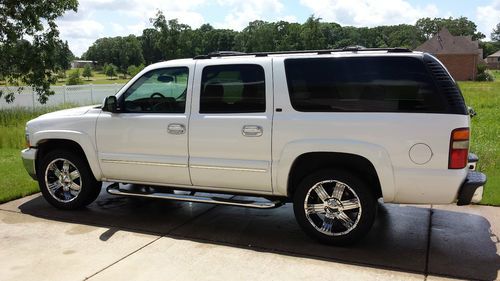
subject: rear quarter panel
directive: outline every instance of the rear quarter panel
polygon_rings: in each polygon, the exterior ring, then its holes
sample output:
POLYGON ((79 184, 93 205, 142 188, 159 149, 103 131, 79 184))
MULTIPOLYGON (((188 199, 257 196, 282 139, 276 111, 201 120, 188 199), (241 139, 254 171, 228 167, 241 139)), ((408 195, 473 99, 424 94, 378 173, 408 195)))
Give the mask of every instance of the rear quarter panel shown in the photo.
POLYGON ((278 195, 287 195, 288 172, 297 156, 309 152, 342 152, 363 156, 372 162, 378 174, 385 202, 406 203, 452 203, 456 198, 458 189, 466 176, 467 170, 448 170, 448 157, 451 131, 456 128, 469 127, 469 117, 465 115, 414 113, 375 113, 335 112, 326 113, 316 112, 297 112, 291 106, 286 82, 285 71, 282 57, 274 60, 274 78, 275 108, 281 108, 282 112, 275 112, 273 122, 273 139, 272 144, 274 193, 278 195), (419 143, 427 144, 432 150, 432 158, 426 164, 416 164, 410 158, 409 152, 412 146, 419 143))

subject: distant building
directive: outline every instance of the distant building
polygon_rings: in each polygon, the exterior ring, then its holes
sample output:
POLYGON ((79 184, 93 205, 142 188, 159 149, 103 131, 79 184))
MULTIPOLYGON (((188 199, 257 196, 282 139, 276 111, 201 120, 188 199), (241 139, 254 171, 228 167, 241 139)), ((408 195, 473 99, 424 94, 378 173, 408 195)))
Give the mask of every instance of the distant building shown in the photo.
POLYGON ((477 65, 484 62, 482 58, 483 51, 479 47, 478 41, 473 41, 471 36, 454 36, 444 27, 439 33, 415 49, 415 50, 429 53, 435 56, 444 64, 455 80, 475 80, 477 73, 477 65))
POLYGON ((72 69, 77 68, 81 68, 86 67, 84 66, 88 64, 92 66, 93 66, 97 63, 95 61, 87 60, 73 60, 71 63, 71 67, 72 69))
POLYGON ((500 51, 498 51, 486 57, 485 61, 489 69, 500 69, 500 51))

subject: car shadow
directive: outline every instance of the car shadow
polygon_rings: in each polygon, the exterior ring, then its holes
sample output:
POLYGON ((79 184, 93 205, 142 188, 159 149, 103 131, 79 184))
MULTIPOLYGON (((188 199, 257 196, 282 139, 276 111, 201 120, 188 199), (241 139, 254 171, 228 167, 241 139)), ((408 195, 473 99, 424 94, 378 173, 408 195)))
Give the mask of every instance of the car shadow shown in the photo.
POLYGON ((50 206, 41 195, 18 206, 22 213, 50 220, 98 226, 109 229, 100 235, 102 242, 111 239, 114 233, 121 230, 160 235, 206 243, 218 244, 264 252, 271 252, 288 255, 415 273, 470 279, 495 280, 500 267, 500 258, 497 254, 498 238, 491 233, 490 224, 484 217, 456 212, 409 206, 386 204, 380 204, 377 220, 367 237, 355 245, 348 247, 337 247, 324 245, 306 236, 295 221, 291 204, 286 204, 280 208, 265 210, 161 200, 128 198, 109 195, 103 190, 99 198, 85 209, 74 211, 62 211, 50 206))

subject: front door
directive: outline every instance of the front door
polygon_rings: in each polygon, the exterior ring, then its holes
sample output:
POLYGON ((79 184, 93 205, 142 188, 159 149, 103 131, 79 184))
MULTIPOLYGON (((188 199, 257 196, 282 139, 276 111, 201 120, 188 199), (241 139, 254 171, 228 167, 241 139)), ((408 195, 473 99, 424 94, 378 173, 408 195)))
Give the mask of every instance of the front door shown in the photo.
POLYGON ((111 181, 168 184, 191 185, 188 168, 188 142, 187 137, 190 94, 191 90, 188 81, 191 77, 192 67, 169 67, 150 71, 145 73, 132 84, 118 99, 120 109, 119 113, 102 112, 97 120, 96 137, 98 156, 104 177, 111 181))
POLYGON ((271 58, 254 58, 251 64, 243 64, 231 59, 220 60, 220 64, 215 65, 210 61, 197 61, 193 93, 193 99, 189 130, 190 172, 193 185, 209 187, 262 192, 271 192, 271 130, 273 109, 272 98, 272 83, 271 58))

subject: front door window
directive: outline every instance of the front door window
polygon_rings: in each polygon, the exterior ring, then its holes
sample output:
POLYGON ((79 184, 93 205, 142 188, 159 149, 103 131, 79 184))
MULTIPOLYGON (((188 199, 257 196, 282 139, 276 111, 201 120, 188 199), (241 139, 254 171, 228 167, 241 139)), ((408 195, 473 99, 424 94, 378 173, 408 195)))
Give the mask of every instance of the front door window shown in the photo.
POLYGON ((137 113, 144 113, 148 112, 155 113, 185 113, 188 76, 188 68, 184 67, 171 68, 157 69, 146 73, 142 76, 126 91, 122 102, 124 112, 137 113))

